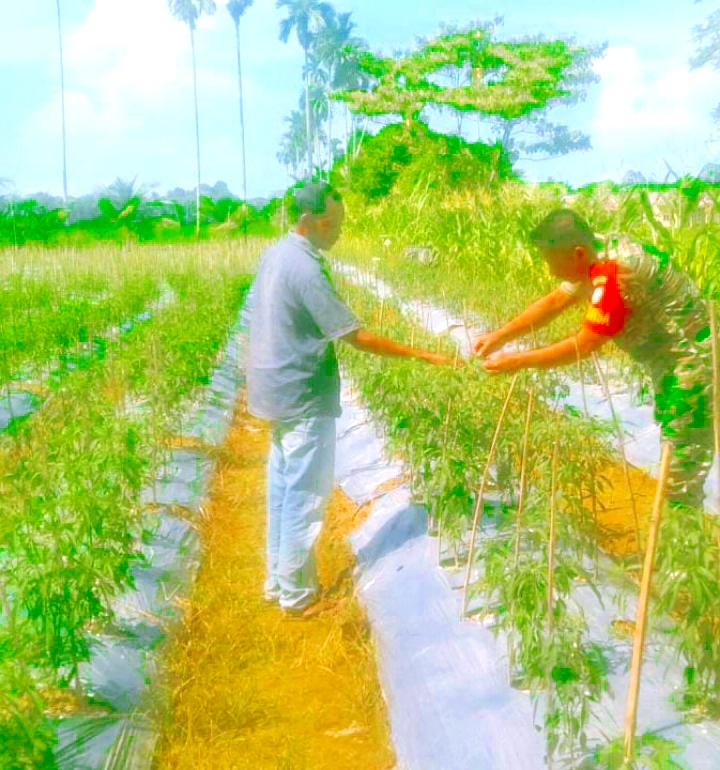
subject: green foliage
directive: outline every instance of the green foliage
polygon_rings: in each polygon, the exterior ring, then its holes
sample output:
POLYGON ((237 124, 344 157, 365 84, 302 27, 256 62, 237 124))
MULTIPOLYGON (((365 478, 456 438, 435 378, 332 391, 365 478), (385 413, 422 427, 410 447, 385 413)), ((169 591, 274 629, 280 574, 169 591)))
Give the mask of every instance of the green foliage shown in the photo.
POLYGON ((353 90, 337 93, 334 97, 348 102, 353 110, 369 115, 400 114, 406 122, 417 121, 425 104, 447 105, 461 111, 477 111, 506 118, 517 118, 546 105, 549 100, 567 95, 559 86, 563 71, 573 63, 569 48, 563 42, 535 43, 489 43, 487 30, 478 29, 467 33, 442 36, 425 43, 418 51, 404 58, 379 58, 368 52, 360 57, 360 68, 378 81, 370 92, 353 90), (467 87, 443 88, 432 81, 431 76, 450 65, 460 68, 468 67, 483 74, 467 87), (484 83, 489 75, 493 82, 484 83))
POLYGON ((677 755, 682 749, 673 741, 647 732, 636 739, 634 747, 634 755, 627 763, 624 758, 624 743, 623 738, 616 739, 607 745, 598 749, 594 755, 591 766, 595 770, 686 770, 686 766, 678 762, 677 755))
POLYGON ((50 770, 56 766, 53 751, 57 742, 56 733, 43 717, 43 702, 36 689, 32 678, 18 658, 16 651, 5 648, 0 650, 0 769, 5 770, 35 770, 39 768, 50 770))
MULTIPOLYGON (((353 161, 348 187, 366 200, 373 201, 388 195, 396 184, 400 193, 407 195, 421 184, 427 188, 448 190, 472 188, 512 176, 511 165, 506 155, 499 146, 490 146, 480 143, 467 143, 461 137, 447 136, 431 131, 425 124, 417 122, 409 129, 401 125, 386 126, 376 135, 365 139, 357 159, 353 161)), ((342 184, 342 160, 337 163, 334 183, 342 184)))

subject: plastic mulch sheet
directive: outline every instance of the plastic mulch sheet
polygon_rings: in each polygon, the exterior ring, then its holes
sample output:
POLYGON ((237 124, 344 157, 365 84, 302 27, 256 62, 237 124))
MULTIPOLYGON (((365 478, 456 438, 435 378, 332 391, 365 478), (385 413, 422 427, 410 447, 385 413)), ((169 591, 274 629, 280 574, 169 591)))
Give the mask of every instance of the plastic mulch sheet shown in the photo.
MULTIPOLYGON (((7 383, 6 391, 0 398, 0 432, 5 431, 13 421, 26 418, 42 407, 43 398, 35 394, 24 391, 21 383, 30 378, 26 371, 16 374, 16 379, 7 383)), ((112 327, 104 333, 109 337, 117 336, 122 333, 126 334, 139 324, 151 320, 153 311, 164 308, 176 301, 175 294, 169 286, 163 285, 161 294, 156 301, 143 311, 116 327, 112 327)), ((87 359, 92 355, 95 342, 81 344, 78 357, 87 359)), ((67 361, 64 366, 66 370, 70 371, 76 368, 76 364, 71 361, 67 361)), ((60 362, 54 361, 49 364, 48 369, 53 369, 60 366, 60 362)), ((76 356, 75 350, 69 355, 76 356)))
MULTIPOLYGON (((460 620, 464 569, 446 570, 439 567, 437 540, 427 535, 425 509, 411 503, 408 487, 402 484, 390 492, 376 494, 377 487, 398 474, 398 464, 384 461, 382 444, 369 421, 369 415, 351 398, 348 387, 343 391, 343 415, 339 421, 336 477, 345 492, 359 503, 376 498, 367 522, 350 538, 358 562, 356 578, 358 594, 366 608, 379 651, 379 672, 388 707, 398 766, 404 770, 531 770, 544 767, 544 738, 534 725, 542 725, 543 695, 538 697, 537 712, 531 695, 508 686, 505 639, 477 620, 460 620)), ((652 729, 684 746, 683 763, 694 770, 716 770, 720 754, 720 725, 708 721, 693 725, 683 724, 672 700, 683 672, 668 658, 667 646, 651 638, 645 654, 637 732, 652 729)), ((602 604, 587 585, 578 584, 571 597, 588 621, 591 640, 606 645, 613 666, 608 679, 614 697, 607 697, 597 709, 598 720, 588 732, 589 741, 600 741, 602 731, 613 736, 622 733, 631 649, 629 641, 612 637, 610 622, 624 616, 634 619, 636 598, 613 586, 609 559, 601 563, 602 604), (624 614, 619 616, 616 606, 618 598, 624 614)), ((493 535, 492 516, 485 516, 488 521, 477 539, 480 550, 493 535)), ((452 555, 445 551, 440 555, 443 563, 452 555)))
MULTIPOLYGON (((653 417, 653 407, 648 404, 639 406, 635 404, 627 387, 622 386, 611 391, 612 404, 622 428, 625 453, 629 462, 653 476, 657 476, 661 450, 661 432, 653 417)), ((485 328, 477 318, 465 320, 431 303, 414 300, 398 302, 401 311, 432 333, 439 334, 447 333, 458 343, 463 354, 468 355, 470 351, 470 340, 485 328)), ((368 275, 351 265, 336 263, 335 269, 355 283, 364 286, 381 298, 397 300, 391 287, 382 280, 368 275)), ((705 509, 720 516, 720 458, 716 457, 705 484, 705 509)), ((600 386, 585 385, 589 416, 608 421, 612 420, 611 407, 600 386)), ((568 395, 560 399, 560 403, 584 411, 581 383, 567 377, 568 395)), ((620 449, 619 441, 613 439, 616 449, 620 449)))
MULTIPOLYGON (((91 635, 91 660, 81 666, 81 677, 87 694, 111 708, 110 716, 75 716, 51 720, 58 734, 56 761, 60 770, 149 770, 157 737, 139 705, 157 673, 156 650, 181 612, 178 599, 186 595, 199 567, 199 539, 189 520, 172 514, 180 508, 190 520, 207 496, 213 464, 200 450, 174 449, 153 487, 143 492, 144 503, 155 502, 160 511, 145 516, 151 534, 142 545, 146 563, 133 568, 135 588, 117 598, 113 607, 115 615, 113 626, 107 633, 91 635)), ((233 328, 224 356, 202 398, 185 424, 184 432, 214 444, 222 443, 230 427, 236 397, 244 381, 239 368, 238 325, 233 328)))

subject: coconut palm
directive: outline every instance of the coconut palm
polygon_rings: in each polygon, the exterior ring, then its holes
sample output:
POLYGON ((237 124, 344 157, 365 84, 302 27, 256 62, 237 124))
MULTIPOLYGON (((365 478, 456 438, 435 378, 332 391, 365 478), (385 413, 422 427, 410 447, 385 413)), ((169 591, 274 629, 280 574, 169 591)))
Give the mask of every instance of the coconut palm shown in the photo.
POLYGON ((277 157, 288 169, 293 169, 290 175, 296 182, 299 177, 299 170, 307 152, 307 139, 306 132, 307 128, 304 113, 295 109, 285 120, 289 125, 288 130, 282 136, 280 148, 277 157))
POLYGON ((62 135, 63 159, 63 192, 65 205, 67 205, 67 179, 66 156, 66 138, 65 115, 64 73, 62 38, 61 15, 60 0, 57 0, 58 32, 60 60, 61 92, 61 113, 62 135))
POLYGON ((229 0, 227 7, 228 11, 231 16, 235 26, 238 73, 239 97, 241 136, 243 175, 243 202, 247 202, 246 157, 243 106, 242 75, 241 66, 240 39, 239 30, 240 20, 248 8, 253 4, 253 0, 229 0))
POLYGON ((202 14, 212 14, 217 9, 214 0, 167 0, 167 5, 170 12, 175 18, 187 24, 190 31, 192 58, 196 138, 197 181, 196 190, 196 233, 199 234, 200 224, 200 180, 201 176, 200 155, 199 121, 198 112, 196 64, 195 56, 194 33, 197 21, 202 14))
POLYGON ((327 71, 327 89, 326 93, 328 117, 329 155, 329 168, 332 168, 333 156, 333 146, 332 125, 333 113, 331 100, 333 92, 337 89, 346 89, 352 87, 359 87, 359 83, 347 81, 357 80, 357 74, 359 70, 356 65, 356 53, 366 44, 361 39, 353 37, 352 33, 356 25, 350 19, 352 13, 342 13, 333 16, 325 26, 320 31, 315 42, 315 53, 318 59, 327 71))
POLYGON ((309 90, 310 89, 308 62, 310 49, 319 30, 323 28, 334 13, 329 3, 318 0, 277 0, 276 8, 287 8, 288 16, 281 22, 280 31, 280 40, 285 43, 289 40, 291 33, 295 30, 300 44, 303 49, 305 57, 305 66, 304 71, 306 99, 306 126, 308 138, 308 152, 309 178, 313 175, 313 165, 310 99, 309 90))

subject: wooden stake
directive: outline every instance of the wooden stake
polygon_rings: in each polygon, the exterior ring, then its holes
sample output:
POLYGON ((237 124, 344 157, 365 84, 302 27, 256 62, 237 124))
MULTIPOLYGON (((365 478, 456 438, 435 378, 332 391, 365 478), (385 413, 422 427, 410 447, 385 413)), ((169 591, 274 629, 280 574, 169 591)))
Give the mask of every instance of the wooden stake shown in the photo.
POLYGON ((624 757, 626 762, 630 761, 634 752, 634 738, 637 720, 637 713, 643 650, 645 638, 652 576, 656 551, 662 507, 671 459, 672 447, 669 442, 663 442, 659 476, 649 529, 638 606, 626 712, 625 726, 624 757))
MULTIPOLYGON (((720 457, 720 388, 718 382, 718 363, 719 355, 718 350, 717 321, 715 305, 712 300, 708 300, 710 319, 713 377, 713 417, 714 439, 714 448, 716 459, 720 457)), ((718 500, 720 505, 720 487, 718 490, 718 500)))
POLYGON ((625 450, 625 444, 621 425, 613 404, 608 383, 600 366, 597 356, 593 353, 592 358, 605 395, 608 401, 617 435, 623 464, 623 468, 630 499, 635 525, 638 555, 642 553, 642 542, 635 498, 633 491, 630 477, 629 466, 625 450))
POLYGON ((548 550, 547 605, 548 635, 552 635, 553 627, 553 620, 552 615, 554 600, 554 577, 555 555, 557 510, 557 469, 559 453, 560 435, 560 410, 558 409, 556 424, 556 433, 553 452, 551 478, 550 523, 548 550))
MULTIPOLYGON (((557 510, 557 469, 559 453, 560 433, 560 422, 561 412, 558 407, 556 425, 556 433, 553 452, 551 476, 550 525, 548 548, 548 567, 546 605, 548 638, 551 638, 554 630, 553 614, 554 600, 554 578, 557 510)), ((552 713, 555 709, 555 692, 552 677, 552 671, 548 670, 546 674, 548 698, 548 713, 552 713)), ((554 754, 548 757, 550 768, 554 767, 554 754)))
MULTIPOLYGON (((591 455, 589 459, 591 501, 593 524, 596 534, 598 531, 597 500, 597 484, 596 486, 597 472, 594 456, 591 455)), ((587 401, 586 388, 581 359, 576 339, 575 341, 578 371, 584 410, 586 418, 591 418, 587 401)), ((595 578, 597 579, 599 570, 598 559, 597 537, 593 538, 595 545, 595 578)))
POLYGON ((467 337, 468 345, 468 355, 472 355, 472 342, 469 328, 468 323, 467 310, 467 306, 465 301, 463 301, 463 321, 465 332, 467 337))
POLYGON ((519 562, 521 542, 520 537, 521 533, 522 515, 524 504, 526 484, 526 474, 531 418, 535 395, 534 387, 529 393, 525 425, 521 466, 520 483, 516 521, 516 537, 514 563, 516 569, 519 562))
POLYGON ((380 333, 382 334, 383 329, 383 325, 385 306, 385 298, 383 297, 381 301, 380 314, 379 323, 380 333))
POLYGON ((480 487, 476 499, 474 508, 470 547, 469 551, 464 584, 461 614, 461 619, 465 618, 467 609, 468 591, 474 553, 477 530, 483 507, 485 489, 489 475, 489 471, 497 446, 502 425, 509 406, 510 400, 519 375, 515 374, 513 378, 503 407, 499 418, 488 455, 480 487))

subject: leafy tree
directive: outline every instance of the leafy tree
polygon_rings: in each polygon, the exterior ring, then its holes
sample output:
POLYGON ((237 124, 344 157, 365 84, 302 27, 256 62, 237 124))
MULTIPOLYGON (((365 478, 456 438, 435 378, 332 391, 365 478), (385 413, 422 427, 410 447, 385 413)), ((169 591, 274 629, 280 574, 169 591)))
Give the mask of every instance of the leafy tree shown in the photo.
POLYGON ((479 29, 468 33, 443 36, 431 40, 410 56, 399 59, 377 57, 369 52, 360 56, 360 67, 378 81, 371 91, 350 90, 336 94, 336 98, 346 100, 355 111, 370 115, 400 114, 408 127, 419 120, 420 114, 427 104, 448 105, 458 110, 480 112, 509 119, 521 117, 545 105, 552 99, 569 95, 561 86, 562 75, 572 64, 571 49, 561 41, 545 43, 490 43, 487 30, 479 29), (432 81, 431 76, 450 65, 461 68, 469 64, 473 70, 481 70, 485 78, 476 78, 470 86, 443 88, 432 81))
POLYGON ((227 7, 228 11, 232 18, 235 28, 238 71, 239 99, 242 151, 243 173, 243 200, 247 200, 246 156, 245 147, 245 136, 243 106, 242 73, 241 66, 240 38, 239 31, 240 20, 248 8, 253 4, 253 0, 229 0, 227 7))
MULTIPOLYGON (((590 138, 584 133, 550 121, 547 116, 549 111, 559 106, 571 107, 586 100, 588 88, 601 80, 592 65, 598 59, 603 56, 607 48, 607 44, 578 47, 573 39, 565 40, 571 51, 572 62, 563 74, 561 85, 568 92, 564 95, 550 100, 546 105, 520 118, 504 119, 491 117, 490 122, 513 160, 543 160, 577 151, 591 150, 590 138)), ((529 42, 546 43, 546 39, 541 36, 525 39, 529 42)))
POLYGON ((314 167, 313 163, 312 140, 313 135, 311 127, 309 54, 316 34, 327 22, 332 16, 333 10, 329 3, 318 0, 277 0, 276 8, 287 8, 288 16, 281 21, 280 34, 280 39, 284 44, 289 40, 291 33, 295 30, 300 44, 303 49, 305 57, 304 75, 305 79, 305 94, 306 128, 308 140, 308 162, 309 176, 312 177, 314 167))
POLYGON ((540 37, 513 43, 495 42, 495 26, 503 20, 499 18, 487 23, 475 23, 472 28, 442 27, 440 35, 429 40, 419 39, 419 49, 404 56, 389 59, 363 53, 360 63, 362 69, 376 80, 376 85, 371 91, 349 90, 336 96, 347 101, 354 111, 372 115, 400 114, 407 127, 418 121, 426 105, 452 110, 458 117, 458 134, 462 128, 462 115, 473 112, 499 130, 502 144, 516 160, 522 151, 529 155, 550 157, 590 146, 588 136, 549 122, 545 114, 556 104, 574 104, 585 98, 587 86, 598 79, 591 67, 592 61, 604 51, 604 45, 585 50, 563 40, 549 41, 540 37))
POLYGON ((187 24, 190 32, 192 57, 194 105, 195 113, 197 176, 196 197, 196 234, 199 234, 200 224, 200 182, 201 176, 199 122, 198 111, 196 66, 194 36, 197 21, 203 13, 212 14, 217 9, 214 0, 167 0, 168 7, 172 15, 177 19, 187 24))
POLYGON ((63 192, 65 205, 67 202, 68 194, 67 191, 67 173, 66 150, 65 104, 64 81, 64 68, 63 57, 62 38, 61 15, 60 0, 57 0, 58 32, 60 63, 61 91, 61 115, 62 135, 63 157, 63 192))
MULTIPOLYGON (((332 168, 334 156, 334 147, 332 126, 333 114, 331 96, 335 89, 345 89, 361 86, 357 61, 357 52, 368 47, 364 41, 351 35, 356 25, 351 21, 351 13, 342 13, 332 17, 319 32, 315 41, 314 50, 319 64, 327 70, 324 80, 328 128, 328 169, 332 168)), ((345 143, 347 147, 347 134, 345 143)))
POLYGON ((286 167, 291 176, 297 181, 301 165, 307 153, 307 133, 305 116, 302 112, 295 110, 284 121, 289 124, 288 130, 283 134, 279 151, 277 157, 286 167))

